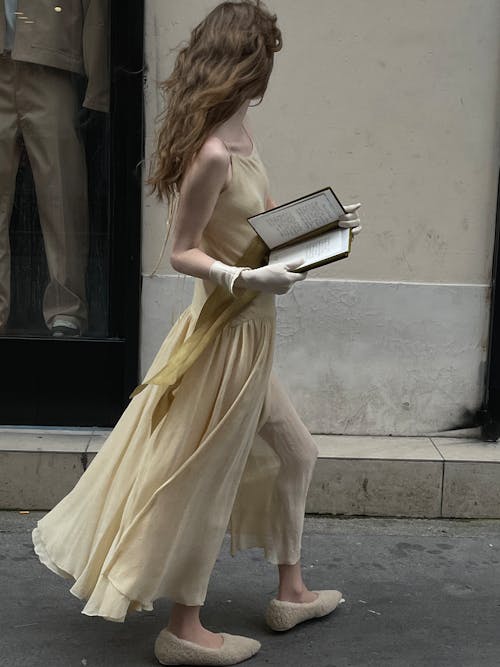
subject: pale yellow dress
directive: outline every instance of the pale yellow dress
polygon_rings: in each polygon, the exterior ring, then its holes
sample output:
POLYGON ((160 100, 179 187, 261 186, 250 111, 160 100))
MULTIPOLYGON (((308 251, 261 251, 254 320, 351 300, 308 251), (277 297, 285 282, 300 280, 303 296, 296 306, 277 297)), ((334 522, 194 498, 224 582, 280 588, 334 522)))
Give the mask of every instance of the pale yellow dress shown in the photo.
MULTIPOLYGON (((222 327, 208 347, 185 372, 165 415, 151 434, 151 415, 162 393, 162 386, 149 384, 132 399, 101 448, 72 490, 38 522, 31 536, 41 562, 60 576, 75 580, 69 592, 87 602, 81 613, 123 623, 128 611, 152 610, 154 600, 163 597, 186 604, 203 606, 210 576, 227 529, 231 531, 231 555, 242 549, 259 545, 270 562, 295 562, 299 559, 305 496, 318 450, 272 371, 276 320, 275 294, 260 292, 249 305, 222 327), (258 434, 262 428, 267 440, 258 434)), ((233 265, 255 236, 246 218, 265 209, 268 180, 256 146, 250 156, 232 155, 232 176, 229 186, 221 193, 200 245, 209 255, 233 265)), ((192 303, 185 309, 167 335, 145 376, 144 382, 163 368, 179 345, 190 337, 203 304, 216 286, 196 277, 192 303)))

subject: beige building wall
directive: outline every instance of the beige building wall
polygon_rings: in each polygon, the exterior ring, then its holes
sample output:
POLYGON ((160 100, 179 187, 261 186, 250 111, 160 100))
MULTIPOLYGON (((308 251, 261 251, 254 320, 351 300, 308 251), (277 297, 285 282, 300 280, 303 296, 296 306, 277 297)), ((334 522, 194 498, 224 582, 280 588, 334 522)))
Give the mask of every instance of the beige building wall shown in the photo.
MULTIPOLYGON (((249 111, 249 118, 268 169, 276 201, 281 202, 330 184, 345 204, 360 201, 364 227, 349 260, 315 270, 310 276, 371 280, 426 281, 460 283, 486 283, 490 280, 499 156, 500 2, 493 0, 269 0, 268 7, 277 13, 284 40, 283 50, 277 54, 269 89, 261 106, 249 111)), ((151 138, 154 114, 162 107, 153 80, 166 78, 173 64, 175 48, 215 3, 202 0, 147 0, 146 56, 148 65, 147 134, 151 138)), ((146 271, 152 267, 162 235, 165 210, 146 200, 143 266, 146 271)), ((161 270, 173 272, 166 257, 161 270)))
MULTIPOLYGON (((487 356, 490 286, 500 148, 500 2, 492 0, 269 0, 268 7, 277 13, 284 40, 263 105, 249 110, 249 121, 269 172, 273 195, 278 203, 330 184, 344 204, 360 201, 363 230, 355 242, 349 259, 308 272, 310 277, 296 286, 291 294, 278 297, 276 366, 311 432, 328 433, 416 435, 471 426, 483 399, 487 356)), ((166 209, 145 192, 143 223, 143 273, 141 362, 143 374, 170 328, 192 297, 192 278, 178 275, 170 266, 168 246, 156 278, 147 277, 157 259, 165 231, 166 209)), ((152 148, 155 115, 162 109, 157 84, 169 75, 178 47, 216 2, 205 0, 147 0, 146 5, 146 105, 147 159, 152 148)))

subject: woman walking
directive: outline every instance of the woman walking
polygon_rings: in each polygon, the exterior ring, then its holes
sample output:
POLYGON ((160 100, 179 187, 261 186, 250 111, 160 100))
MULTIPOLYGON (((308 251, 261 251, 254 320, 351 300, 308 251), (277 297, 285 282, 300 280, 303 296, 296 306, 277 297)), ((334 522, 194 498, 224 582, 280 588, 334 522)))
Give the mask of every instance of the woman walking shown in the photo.
MULTIPOLYGON (((171 264, 177 271, 195 277, 193 298, 165 338, 142 383, 131 394, 132 399, 95 458, 70 493, 39 521, 33 532, 34 548, 42 563, 61 576, 75 580, 69 592, 87 602, 81 613, 123 623, 129 610, 153 610, 153 600, 166 596, 173 601, 168 624, 155 639, 154 653, 161 664, 228 665, 247 659, 258 651, 261 643, 249 637, 211 632, 201 624, 199 614, 226 530, 231 533, 231 555, 250 547, 263 547, 265 559, 278 566, 279 584, 278 596, 269 602, 265 617, 270 628, 284 631, 304 620, 331 612, 342 598, 339 590, 309 591, 301 578, 300 555, 306 496, 319 450, 272 369, 276 319, 275 294, 283 294, 308 274, 294 272, 301 262, 267 265, 266 249, 246 219, 275 205, 269 193, 269 182, 257 148, 244 123, 248 105, 264 96, 273 65, 274 53, 282 47, 277 20, 259 0, 221 3, 193 30, 188 44, 180 50, 171 76, 162 85, 169 99, 159 131, 153 170, 148 181, 159 198, 168 201, 173 238, 171 264)), ((360 229, 356 205, 349 207, 342 225, 360 229)))

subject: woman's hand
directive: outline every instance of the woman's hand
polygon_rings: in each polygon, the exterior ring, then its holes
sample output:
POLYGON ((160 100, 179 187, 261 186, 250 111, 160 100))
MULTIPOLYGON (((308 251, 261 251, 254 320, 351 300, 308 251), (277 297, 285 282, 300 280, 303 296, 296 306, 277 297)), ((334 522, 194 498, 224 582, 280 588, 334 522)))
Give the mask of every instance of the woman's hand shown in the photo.
POLYGON ((276 294, 284 294, 288 292, 297 281, 304 280, 307 276, 307 272, 295 272, 288 270, 297 268, 304 263, 304 257, 296 260, 285 262, 278 262, 254 269, 244 269, 240 274, 235 283, 235 286, 240 286, 250 290, 269 292, 276 294))
POLYGON ((360 223, 359 213, 357 211, 361 205, 361 203, 356 203, 358 204, 353 204, 344 206, 344 209, 348 212, 339 219, 339 227, 347 228, 351 228, 353 237, 361 231, 362 227, 360 223))

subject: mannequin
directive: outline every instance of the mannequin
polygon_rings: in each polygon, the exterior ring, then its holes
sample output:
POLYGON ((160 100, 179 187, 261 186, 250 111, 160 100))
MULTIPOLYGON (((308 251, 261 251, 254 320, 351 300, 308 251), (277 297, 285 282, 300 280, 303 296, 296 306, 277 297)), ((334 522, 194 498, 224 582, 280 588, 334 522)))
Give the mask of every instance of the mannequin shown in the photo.
POLYGON ((9 231, 22 138, 27 151, 35 184, 37 202, 49 273, 49 282, 45 289, 42 307, 45 323, 54 336, 81 335, 88 328, 88 311, 85 284, 89 244, 89 221, 85 151, 78 123, 78 116, 81 111, 75 77, 85 75, 87 80, 83 107, 91 112, 109 112, 108 20, 108 0, 66 0, 60 6, 48 0, 0 0, 0 151, 2 158, 0 165, 0 332, 5 329, 10 309, 10 254, 9 231))

